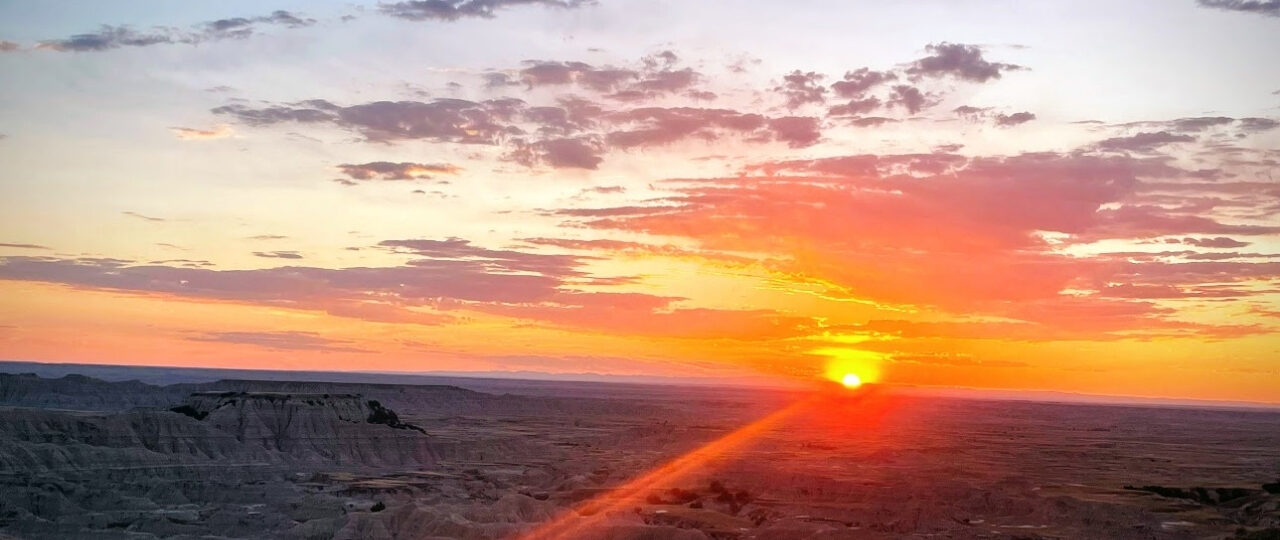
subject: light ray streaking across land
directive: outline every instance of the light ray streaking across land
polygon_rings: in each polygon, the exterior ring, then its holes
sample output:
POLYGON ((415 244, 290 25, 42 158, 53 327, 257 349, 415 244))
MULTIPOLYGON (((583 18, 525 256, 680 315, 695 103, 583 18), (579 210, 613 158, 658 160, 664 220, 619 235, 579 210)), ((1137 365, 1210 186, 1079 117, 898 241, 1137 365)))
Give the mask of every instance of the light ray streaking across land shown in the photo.
POLYGON ((867 386, 854 391, 819 391, 807 396, 637 477, 614 489, 581 504, 518 538, 522 540, 568 540, 581 537, 585 533, 600 525, 614 514, 634 506, 655 490, 661 489, 702 471, 713 461, 755 440, 762 434, 799 415, 818 412, 820 405, 838 401, 846 406, 862 401, 879 391, 879 387, 867 386))

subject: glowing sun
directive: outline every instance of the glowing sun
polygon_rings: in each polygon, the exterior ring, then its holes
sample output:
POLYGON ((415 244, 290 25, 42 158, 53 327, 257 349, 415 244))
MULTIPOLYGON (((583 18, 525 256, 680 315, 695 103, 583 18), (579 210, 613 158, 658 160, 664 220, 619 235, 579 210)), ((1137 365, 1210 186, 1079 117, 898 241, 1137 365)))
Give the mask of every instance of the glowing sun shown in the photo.
POLYGON ((841 379, 841 383, 847 388, 856 388, 863 384, 862 380, 857 374, 853 373, 846 373, 841 379))

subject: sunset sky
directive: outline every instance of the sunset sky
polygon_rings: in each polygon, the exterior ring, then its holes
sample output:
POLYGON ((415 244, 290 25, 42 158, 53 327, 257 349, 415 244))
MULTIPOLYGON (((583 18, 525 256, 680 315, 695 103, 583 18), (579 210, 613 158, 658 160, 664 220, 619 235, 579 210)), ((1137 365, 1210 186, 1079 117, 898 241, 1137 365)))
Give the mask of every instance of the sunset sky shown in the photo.
POLYGON ((0 2, 0 357, 7 360, 273 369, 397 371, 522 371, 807 382, 850 371, 884 383, 1280 402, 1280 4, 1272 0, 992 2, 760 2, 509 0, 178 2, 0 2))

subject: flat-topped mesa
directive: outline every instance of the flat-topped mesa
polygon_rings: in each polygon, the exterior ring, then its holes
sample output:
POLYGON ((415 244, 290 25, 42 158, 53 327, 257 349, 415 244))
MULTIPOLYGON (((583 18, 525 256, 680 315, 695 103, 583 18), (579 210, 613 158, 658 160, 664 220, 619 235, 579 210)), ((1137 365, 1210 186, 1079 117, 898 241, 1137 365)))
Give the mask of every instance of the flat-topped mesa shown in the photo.
POLYGON ((194 418, 233 435, 241 442, 305 458, 376 463, 431 463, 436 459, 423 429, 400 421, 398 415, 375 400, 366 400, 359 394, 263 392, 194 392, 180 405, 171 410, 194 418))
POLYGON ((193 392, 181 405, 171 410, 202 420, 212 413, 230 406, 231 410, 260 409, 287 410, 298 409, 324 409, 340 420, 352 422, 366 420, 370 412, 359 394, 330 394, 308 393, 271 392, 216 391, 193 392))

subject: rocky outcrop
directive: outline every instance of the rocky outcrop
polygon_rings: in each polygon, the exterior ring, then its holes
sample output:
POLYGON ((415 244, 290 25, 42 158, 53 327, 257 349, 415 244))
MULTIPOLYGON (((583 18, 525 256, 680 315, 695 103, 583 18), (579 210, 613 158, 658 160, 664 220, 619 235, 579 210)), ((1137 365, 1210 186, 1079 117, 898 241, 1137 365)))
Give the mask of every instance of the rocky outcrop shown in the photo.
POLYGON ((97 471, 196 465, 205 461, 296 468, 312 466, 339 465, 344 467, 423 466, 434 464, 438 457, 431 440, 420 428, 401 422, 393 411, 356 395, 319 395, 228 392, 195 394, 173 411, 142 409, 111 413, 0 407, 0 472, 97 471))
POLYGON ((138 410, 112 414, 49 410, 0 408, 0 471, 18 471, 29 473, 49 470, 99 472, 106 469, 154 467, 213 460, 249 463, 271 463, 275 457, 269 452, 245 446, 223 430, 181 415, 155 410, 138 410))
POLYGON ((172 410, 232 436, 246 446, 281 453, 290 460, 313 463, 331 463, 354 466, 429 465, 439 459, 425 432, 416 426, 401 422, 397 414, 377 402, 354 394, 301 394, 278 392, 202 392, 194 394, 172 410))
POLYGON ((44 378, 31 374, 0 374, 0 406, 97 411, 120 411, 135 408, 172 408, 193 394, 215 394, 228 392, 336 395, 352 394, 376 401, 386 408, 411 412, 420 417, 445 418, 466 415, 494 415, 537 416, 580 413, 631 415, 647 410, 659 415, 665 412, 642 404, 610 399, 542 397, 490 394, 448 385, 396 385, 390 384, 247 380, 224 380, 206 383, 188 383, 158 386, 135 381, 110 382, 80 375, 69 375, 58 378, 44 378))

